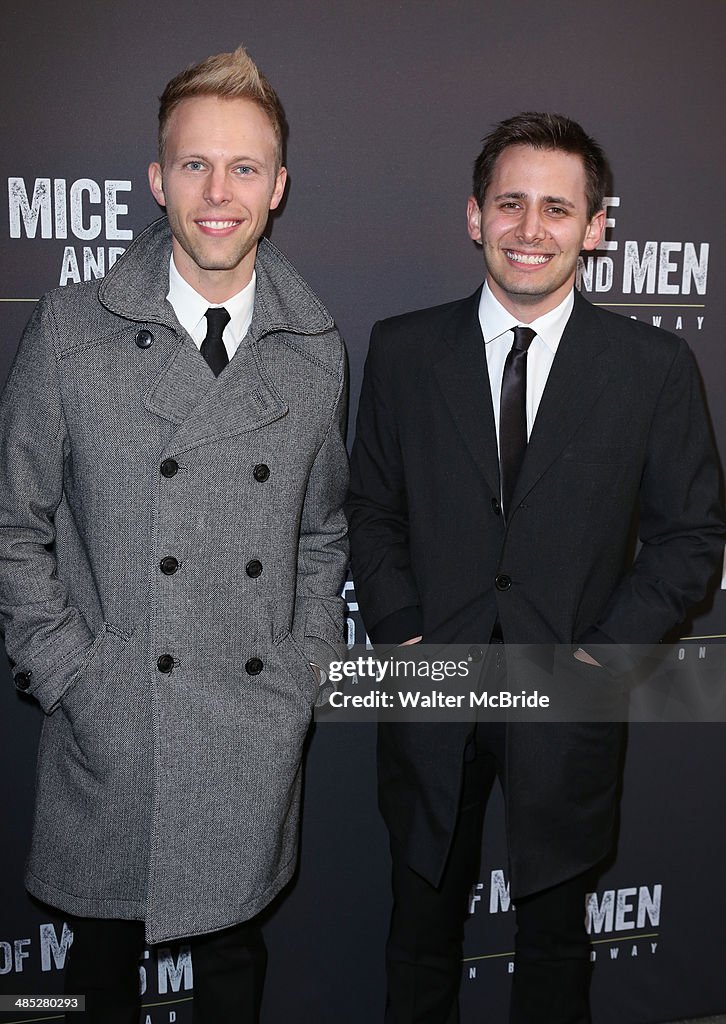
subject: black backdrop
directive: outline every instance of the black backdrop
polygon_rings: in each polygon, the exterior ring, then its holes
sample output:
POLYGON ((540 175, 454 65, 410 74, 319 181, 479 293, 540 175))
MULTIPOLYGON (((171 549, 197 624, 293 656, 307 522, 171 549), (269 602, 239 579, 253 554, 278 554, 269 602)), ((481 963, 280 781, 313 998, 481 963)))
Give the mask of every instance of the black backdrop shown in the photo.
MULTIPOLYGON (((607 245, 584 267, 583 288, 592 300, 683 333, 694 349, 703 375, 718 444, 726 445, 723 264, 724 66, 726 11, 721 0, 666 5, 660 0, 609 3, 523 0, 306 0, 272 0, 254 7, 225 0, 176 0, 22 4, 5 0, 2 125, 0 223, 0 380, 4 379, 33 300, 50 287, 97 272, 157 213, 144 178, 154 152, 157 96, 172 73, 207 54, 245 44, 281 94, 289 120, 289 194, 271 234, 333 311, 350 347, 353 421, 369 328, 378 317, 468 294, 482 278, 481 258, 466 236, 464 216, 471 163, 490 124, 521 109, 552 109, 574 116, 603 143, 615 171, 607 245)), ((724 911, 726 729, 716 725, 633 727, 626 760, 619 849, 597 892, 593 934, 595 1024, 640 1024, 726 1010, 724 911)), ((264 1021, 368 1024, 382 1018, 382 952, 389 906, 386 837, 375 808, 373 727, 319 725, 308 749, 301 867, 292 888, 272 910, 266 932, 270 954, 264 1021)), ((39 712, 14 693, 4 664, 0 698, 3 843, 0 854, 0 993, 58 992, 62 982, 51 951, 61 920, 25 897, 20 879, 29 836, 39 712)), ((490 897, 506 866, 500 803, 492 801, 479 890, 468 932, 462 989, 463 1022, 478 1020, 484 998, 493 1003, 492 1024, 505 1022, 513 927, 511 910, 490 913, 490 897)), ((144 1024, 189 1021, 189 976, 174 949, 164 970, 149 960, 144 1024)), ((686 637, 726 635, 726 599, 723 592, 683 630, 686 637)), ((364 640, 351 587, 351 635, 364 640)), ((684 640, 684 658, 696 657, 693 641, 684 640)))

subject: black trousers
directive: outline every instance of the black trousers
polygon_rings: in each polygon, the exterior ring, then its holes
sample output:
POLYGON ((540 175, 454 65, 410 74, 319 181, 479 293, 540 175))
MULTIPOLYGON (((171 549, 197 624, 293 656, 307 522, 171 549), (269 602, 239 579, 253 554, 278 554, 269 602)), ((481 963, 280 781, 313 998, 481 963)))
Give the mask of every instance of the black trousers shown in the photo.
MULTIPOLYGON (((442 883, 436 888, 407 866, 404 851, 392 840, 392 875, 394 903, 386 954, 388 986, 385 1024, 458 1024, 458 990, 462 973, 462 945, 470 891, 478 876, 484 811, 495 777, 505 775, 505 725, 479 723, 465 754, 464 777, 459 815, 442 883)), ((596 871, 589 871, 559 885, 516 902, 517 927, 510 1024, 589 1024, 590 945, 585 926, 585 893, 595 887, 596 871)))
MULTIPOLYGON (((139 972, 139 960, 144 948, 144 927, 142 922, 110 919, 72 918, 68 921, 74 934, 66 965, 64 986, 67 994, 86 995, 86 1012, 67 1014, 68 1024, 138 1024, 141 1007, 139 972)), ((221 931, 187 940, 191 948, 194 978, 193 1023, 200 1024, 254 1024, 258 1022, 267 955, 260 927, 251 921, 221 931)))

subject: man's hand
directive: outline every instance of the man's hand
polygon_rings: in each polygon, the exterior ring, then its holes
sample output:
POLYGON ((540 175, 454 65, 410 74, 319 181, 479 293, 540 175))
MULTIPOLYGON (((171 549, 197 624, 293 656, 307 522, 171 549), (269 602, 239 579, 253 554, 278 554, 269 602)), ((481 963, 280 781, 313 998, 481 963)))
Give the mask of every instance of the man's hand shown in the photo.
POLYGON ((603 667, 600 663, 593 658, 587 652, 580 648, 578 648, 574 653, 574 657, 578 660, 584 663, 597 667, 603 667))

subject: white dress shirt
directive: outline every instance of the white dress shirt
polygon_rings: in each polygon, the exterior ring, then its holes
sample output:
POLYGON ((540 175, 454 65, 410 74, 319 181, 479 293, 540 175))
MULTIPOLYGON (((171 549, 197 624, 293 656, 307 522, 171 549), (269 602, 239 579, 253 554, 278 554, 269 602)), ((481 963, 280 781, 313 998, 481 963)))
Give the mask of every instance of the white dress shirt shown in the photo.
MULTIPOLYGON (((560 341, 574 304, 574 290, 557 307, 526 325, 537 333, 528 350, 527 361, 527 396, 526 400, 527 434, 529 439, 544 390, 560 341)), ((504 308, 485 283, 482 292, 479 307, 479 318, 484 341, 494 411, 498 446, 499 442, 500 399, 504 364, 514 341, 513 328, 522 323, 504 308)))
POLYGON ((169 289, 167 297, 181 326, 188 332, 199 350, 206 336, 208 324, 205 315, 208 308, 224 307, 230 315, 230 320, 223 332, 223 342, 229 358, 231 360, 248 331, 253 316, 256 282, 256 274, 254 270, 249 284, 241 291, 223 303, 211 303, 198 293, 181 275, 176 267, 172 256, 170 260, 169 277, 169 289))

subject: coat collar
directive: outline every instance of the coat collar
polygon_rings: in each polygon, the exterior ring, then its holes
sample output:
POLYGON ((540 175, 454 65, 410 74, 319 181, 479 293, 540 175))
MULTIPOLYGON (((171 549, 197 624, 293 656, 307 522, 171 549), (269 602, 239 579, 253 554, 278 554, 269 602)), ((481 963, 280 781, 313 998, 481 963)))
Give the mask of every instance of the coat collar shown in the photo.
MULTIPOLYGON (((151 223, 135 240, 124 255, 109 271, 99 287, 99 300, 108 310, 129 320, 164 324, 179 333, 179 325, 166 298, 168 290, 168 268, 171 250, 171 234, 166 216, 151 223)), ((273 330, 286 330, 294 333, 319 334, 331 329, 334 325, 330 314, 281 252, 266 237, 259 241, 255 265, 257 282, 254 316, 248 337, 252 341, 273 330)))
POLYGON ((99 286, 99 301, 111 312, 132 321, 163 325, 174 334, 163 332, 158 339, 165 356, 163 366, 144 396, 144 406, 151 412, 178 426, 167 454, 178 453, 226 436, 252 431, 288 414, 288 403, 266 370, 258 341, 277 330, 308 335, 323 334, 335 326, 329 313, 279 250, 266 239, 260 239, 255 265, 257 282, 253 319, 246 338, 224 371, 216 379, 197 348, 179 324, 167 299, 171 234, 165 216, 151 224, 136 240, 99 286))

